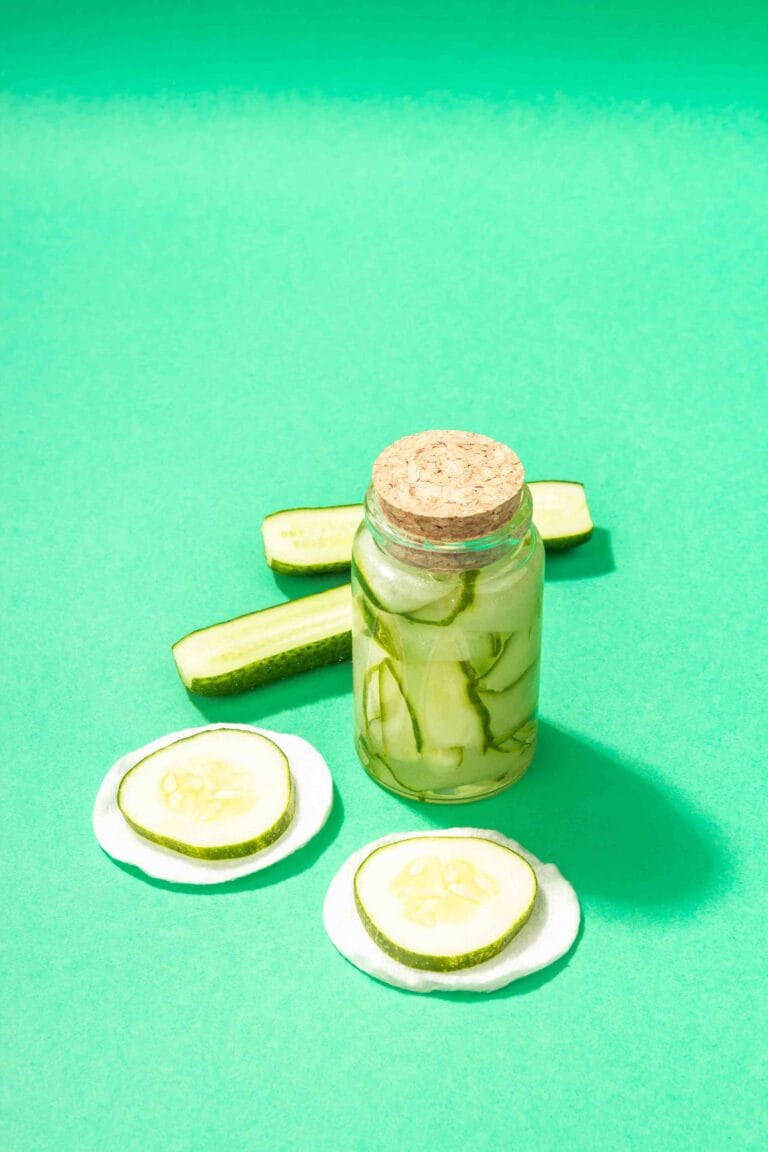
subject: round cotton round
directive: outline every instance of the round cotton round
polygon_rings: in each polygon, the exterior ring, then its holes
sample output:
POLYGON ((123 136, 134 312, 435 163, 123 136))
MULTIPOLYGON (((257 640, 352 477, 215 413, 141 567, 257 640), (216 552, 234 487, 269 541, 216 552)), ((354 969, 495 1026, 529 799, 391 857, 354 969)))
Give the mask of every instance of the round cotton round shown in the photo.
POLYGON ((103 850, 114 859, 138 868, 149 876, 172 883, 206 885, 224 883, 264 869, 300 849, 319 832, 326 822, 332 807, 333 789, 332 779, 325 760, 311 744, 300 737, 243 724, 214 724, 202 727, 186 729, 164 736, 120 758, 106 775, 98 791, 93 812, 93 827, 96 838, 103 850), (117 796, 120 782, 133 767, 152 753, 180 740, 200 733, 228 729, 257 733, 270 739, 287 756, 295 794, 295 811, 288 827, 277 840, 252 855, 230 859, 203 859, 185 855, 144 838, 129 825, 118 807, 117 796))
POLYGON ((469 828, 453 828, 435 833, 441 837, 480 837, 510 848, 530 864, 535 872, 538 890, 530 918, 506 946, 490 960, 457 971, 441 972, 411 968, 384 952, 366 931, 355 903, 354 879, 359 866, 376 848, 399 841, 426 836, 424 831, 386 836, 369 844, 351 855, 332 880, 325 898, 323 915, 326 931, 337 950, 355 966, 380 981, 414 992, 451 991, 491 992, 552 964, 569 950, 577 937, 580 921, 580 910, 576 893, 554 864, 544 863, 516 842, 495 831, 469 828))

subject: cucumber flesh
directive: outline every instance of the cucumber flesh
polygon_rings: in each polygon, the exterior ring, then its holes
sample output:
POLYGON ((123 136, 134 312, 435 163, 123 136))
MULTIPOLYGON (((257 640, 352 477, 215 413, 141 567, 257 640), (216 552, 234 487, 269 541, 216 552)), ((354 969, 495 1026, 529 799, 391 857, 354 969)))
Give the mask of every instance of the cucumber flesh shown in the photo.
POLYGON ((332 507, 289 509, 274 513, 264 518, 261 528, 265 555, 268 566, 278 572, 296 574, 310 574, 342 570, 349 567, 354 535, 363 517, 363 506, 359 504, 332 507))
POLYGON ((125 820, 140 836, 184 855, 213 860, 240 858, 254 853, 274 843, 289 827, 295 810, 295 794, 287 757, 275 743, 260 734, 230 727, 201 732, 167 745, 149 754, 126 773, 118 789, 117 804, 125 820))
POLYGON ((533 501, 533 519, 548 549, 559 550, 570 548, 587 541, 593 533, 593 524, 583 483, 568 481, 535 481, 528 484, 533 501))
POLYGON ((255 612, 190 633, 175 644, 172 650, 181 680, 190 692, 206 695, 226 695, 240 692, 303 671, 348 659, 351 652, 352 603, 349 584, 255 612))
POLYGON ((485 962, 501 952, 526 923, 534 907, 537 891, 536 873, 528 861, 508 847, 478 836, 452 836, 427 835, 394 842, 375 849, 358 867, 353 880, 356 908, 366 932, 385 953, 411 968, 445 972, 459 970, 485 962))

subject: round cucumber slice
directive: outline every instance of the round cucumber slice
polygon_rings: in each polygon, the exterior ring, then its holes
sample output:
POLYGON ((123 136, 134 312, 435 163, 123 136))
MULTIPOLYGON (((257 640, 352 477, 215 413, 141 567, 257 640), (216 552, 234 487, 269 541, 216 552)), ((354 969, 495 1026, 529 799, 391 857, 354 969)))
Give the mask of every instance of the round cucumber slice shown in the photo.
POLYGON ((391 955, 379 946, 365 928, 355 903, 355 877, 364 861, 379 848, 415 839, 424 841, 424 832, 384 837, 355 852, 342 867, 331 882, 325 899, 323 914, 326 931, 337 950, 355 966, 380 981, 414 992, 451 991, 491 992, 552 964, 571 948, 578 934, 581 913, 575 892, 553 864, 544 864, 519 844, 495 831, 471 828, 457 828, 440 831, 439 838, 479 838, 501 846, 525 860, 535 873, 537 892, 531 916, 507 944, 491 958, 468 967, 445 971, 411 967, 391 955))
POLYGON ((207 859, 241 858, 264 848, 279 838, 290 824, 296 804, 288 760, 278 746, 259 733, 225 728, 191 735, 151 753, 128 771, 118 787, 117 804, 125 819, 139 835, 182 854, 207 859))
POLYGON ((172 733, 120 758, 103 779, 96 798, 93 815, 94 833, 102 849, 114 859, 138 868, 149 876, 169 883, 208 885, 230 881, 267 868, 301 848, 318 833, 325 823, 332 808, 333 785, 330 773, 324 759, 314 747, 301 737, 242 724, 216 724, 172 733), (117 796, 121 781, 131 769, 159 750, 202 733, 218 733, 223 730, 258 734, 278 747, 289 763, 295 801, 293 818, 285 831, 277 840, 248 856, 233 858, 211 859, 185 855, 139 835, 129 824, 118 807, 117 796))
POLYGON ((375 849, 359 866, 354 878, 355 902, 365 930, 384 952, 410 967, 438 971, 452 971, 480 964, 498 954, 525 924, 533 909, 537 888, 535 872, 524 858, 507 847, 478 836, 450 837, 430 835, 403 840, 375 849))

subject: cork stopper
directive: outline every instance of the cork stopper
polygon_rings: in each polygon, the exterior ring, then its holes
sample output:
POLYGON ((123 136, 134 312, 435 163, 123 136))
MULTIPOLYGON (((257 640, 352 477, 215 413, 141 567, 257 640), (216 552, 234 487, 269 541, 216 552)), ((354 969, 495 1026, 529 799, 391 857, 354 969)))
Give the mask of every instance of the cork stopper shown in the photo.
POLYGON ((372 484, 383 513, 394 526, 411 538, 435 543, 476 539, 496 531, 514 515, 520 503, 524 479, 524 469, 517 455, 505 445, 479 434, 457 431, 428 431, 402 438, 383 451, 374 463, 372 484))

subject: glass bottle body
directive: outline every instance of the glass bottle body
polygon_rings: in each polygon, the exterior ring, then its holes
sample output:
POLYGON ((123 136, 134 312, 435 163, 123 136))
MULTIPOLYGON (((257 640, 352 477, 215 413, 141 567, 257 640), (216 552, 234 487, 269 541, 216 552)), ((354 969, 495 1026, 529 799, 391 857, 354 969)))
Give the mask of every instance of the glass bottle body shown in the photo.
POLYGON ((525 487, 517 513, 503 529, 484 539, 433 545, 408 539, 387 523, 372 491, 367 494, 365 519, 355 538, 352 569, 353 607, 353 656, 356 744, 363 767, 378 783, 405 797, 445 803, 474 800, 503 790, 522 776, 534 756, 536 744, 544 563, 543 545, 530 519, 531 495, 525 487))

